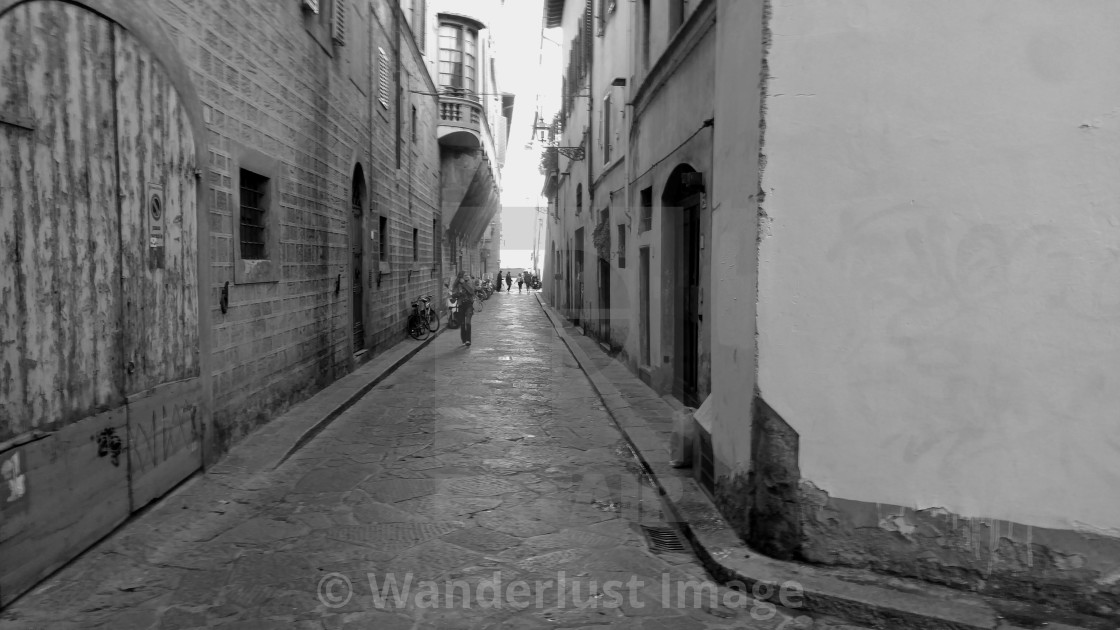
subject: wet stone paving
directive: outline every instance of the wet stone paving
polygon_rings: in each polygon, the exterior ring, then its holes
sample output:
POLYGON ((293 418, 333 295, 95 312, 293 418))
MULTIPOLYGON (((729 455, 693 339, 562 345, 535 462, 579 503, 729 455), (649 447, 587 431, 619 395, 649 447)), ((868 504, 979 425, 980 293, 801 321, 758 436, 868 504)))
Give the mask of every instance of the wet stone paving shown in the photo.
POLYGON ((532 294, 496 293, 474 318, 473 347, 460 346, 458 330, 448 330, 357 402, 276 470, 242 475, 221 466, 183 486, 149 513, 139 516, 0 614, 0 628, 305 628, 309 629, 606 628, 677 630, 712 628, 842 628, 839 624, 754 601, 749 594, 714 585, 691 553, 668 553, 652 550, 642 526, 665 527, 659 502, 594 391, 532 294))

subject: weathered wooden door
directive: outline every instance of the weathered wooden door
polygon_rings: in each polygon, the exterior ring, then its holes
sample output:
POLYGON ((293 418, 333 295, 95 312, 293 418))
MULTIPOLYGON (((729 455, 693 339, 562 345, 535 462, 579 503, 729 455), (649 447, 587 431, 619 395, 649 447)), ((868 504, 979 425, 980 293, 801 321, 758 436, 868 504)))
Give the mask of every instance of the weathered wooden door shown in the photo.
POLYGON ((82 7, 54 0, 37 0, 17 5, 0 18, 0 444, 0 605, 8 602, 114 528, 134 511, 199 467, 197 249, 193 137, 183 109, 159 65, 126 31, 82 7))
POLYGON ((128 405, 128 440, 132 509, 138 509, 164 493, 200 466, 202 431, 197 290, 197 207, 195 177, 195 146, 185 110, 167 74, 139 42, 117 26, 115 30, 115 63, 122 286, 122 332, 125 394, 128 405))

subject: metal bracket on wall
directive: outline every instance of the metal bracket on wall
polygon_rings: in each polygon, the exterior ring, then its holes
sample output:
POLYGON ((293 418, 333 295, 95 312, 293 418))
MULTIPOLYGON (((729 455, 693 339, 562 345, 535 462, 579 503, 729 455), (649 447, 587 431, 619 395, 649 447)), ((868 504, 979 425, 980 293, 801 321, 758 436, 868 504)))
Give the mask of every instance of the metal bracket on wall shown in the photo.
POLYGON ((387 272, 383 272, 379 271, 376 276, 376 285, 379 289, 381 285, 381 280, 383 276, 387 275, 391 275, 387 272))
POLYGON ((219 303, 221 312, 224 314, 228 312, 229 298, 229 281, 226 281, 223 286, 221 290, 219 303))
POLYGON ((567 146, 557 146, 555 147, 548 147, 548 150, 554 150, 565 157, 573 161, 581 161, 585 159, 585 151, 583 146, 577 146, 573 147, 567 146))

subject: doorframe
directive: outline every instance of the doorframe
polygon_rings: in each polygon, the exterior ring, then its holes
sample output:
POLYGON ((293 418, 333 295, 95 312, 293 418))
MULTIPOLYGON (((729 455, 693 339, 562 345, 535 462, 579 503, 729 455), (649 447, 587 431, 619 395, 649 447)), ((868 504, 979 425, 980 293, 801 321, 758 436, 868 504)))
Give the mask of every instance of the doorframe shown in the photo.
MULTIPOLYGON (((122 28, 138 41, 160 64, 178 95, 180 102, 190 123, 195 149, 196 222, 197 226, 196 261, 199 351, 201 398, 199 402, 203 434, 201 460, 204 469, 216 462, 220 453, 220 445, 211 441, 216 437, 212 425, 213 413, 211 291, 210 244, 209 198, 206 192, 206 178, 202 175, 209 172, 209 152, 208 131, 203 114, 203 104, 191 79, 189 69, 176 47, 168 43, 176 41, 162 27, 159 19, 146 3, 139 3, 134 0, 65 0, 70 4, 76 5, 99 15, 122 28)), ((0 0, 0 19, 16 6, 36 0, 0 0)))
POLYGON ((669 294, 674 295, 674 326, 673 395, 687 405, 699 407, 700 368, 702 337, 702 308, 705 277, 703 273, 703 240, 702 193, 694 193, 677 201, 675 216, 671 219, 676 240, 674 251, 675 270, 673 291, 669 294), (690 253, 696 258, 699 290, 694 307, 698 321, 694 347, 689 349, 685 334, 687 319, 686 309, 689 298, 686 292, 690 262, 688 258, 690 253), (695 251, 690 251, 686 238, 685 224, 689 213, 695 213, 697 228, 695 251), (688 350, 695 351, 694 392, 689 392, 685 357, 688 350), (678 397, 678 384, 681 392, 678 397))
MULTIPOLYGON (((355 217, 350 212, 351 239, 355 228, 359 230, 358 236, 362 241, 362 269, 355 275, 353 267, 353 251, 349 257, 348 268, 350 278, 355 279, 362 284, 362 296, 368 298, 367 292, 373 289, 366 287, 367 277, 367 256, 372 248, 366 249, 365 244, 367 229, 367 219, 371 214, 370 177, 355 149, 350 161, 353 166, 350 174, 351 200, 352 198, 356 171, 361 170, 361 184, 364 189, 361 200, 362 212, 360 219, 361 226, 354 226, 355 217)), ((358 353, 369 350, 368 344, 369 334, 366 324, 369 318, 365 303, 359 304, 354 304, 354 287, 350 286, 351 302, 350 337, 352 346, 351 357, 357 357, 358 353), (363 325, 363 344, 361 348, 354 347, 354 336, 353 327, 356 309, 360 309, 363 325)), ((346 206, 348 210, 352 209, 352 202, 346 206)))

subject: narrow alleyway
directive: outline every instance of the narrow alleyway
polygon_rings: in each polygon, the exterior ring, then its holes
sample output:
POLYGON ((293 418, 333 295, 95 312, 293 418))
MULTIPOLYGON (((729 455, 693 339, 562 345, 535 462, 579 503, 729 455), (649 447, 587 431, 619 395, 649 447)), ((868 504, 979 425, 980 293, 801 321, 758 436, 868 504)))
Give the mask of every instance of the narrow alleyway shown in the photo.
POLYGON ((191 481, 156 508, 136 519, 0 614, 0 627, 7 628, 323 628, 490 628, 600 627, 658 629, 828 627, 792 611, 754 606, 747 597, 707 582, 703 569, 690 554, 651 552, 639 525, 663 526, 658 502, 643 483, 619 433, 532 294, 500 293, 488 301, 475 319, 473 347, 461 346, 458 330, 449 330, 369 393, 275 471, 248 476, 218 470, 191 481))

